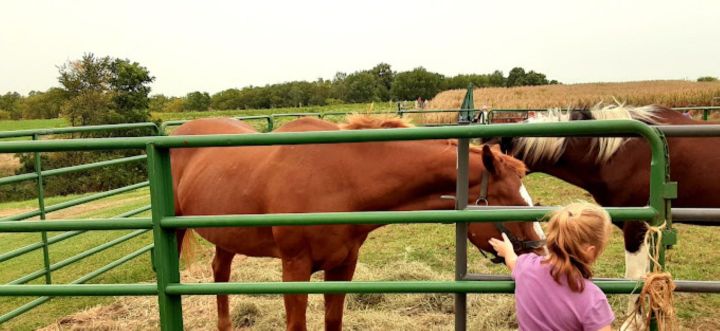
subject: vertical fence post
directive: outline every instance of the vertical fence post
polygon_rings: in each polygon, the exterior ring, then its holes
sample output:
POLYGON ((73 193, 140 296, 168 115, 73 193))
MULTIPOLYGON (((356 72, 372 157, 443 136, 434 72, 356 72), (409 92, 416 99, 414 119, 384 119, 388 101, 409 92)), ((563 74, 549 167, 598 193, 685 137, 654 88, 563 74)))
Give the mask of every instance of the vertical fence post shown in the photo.
POLYGON ((178 249, 175 230, 163 228, 160 223, 163 217, 174 215, 173 187, 170 165, 170 157, 169 148, 161 149, 152 144, 147 145, 148 172, 150 184, 153 228, 155 247, 154 252, 155 256, 154 261, 157 278, 159 309, 161 330, 183 330, 183 324, 181 295, 170 295, 165 292, 168 284, 180 282, 178 249))
POLYGON ((473 110, 474 108, 474 104, 473 91, 474 87, 472 83, 469 83, 467 89, 467 91, 460 109, 464 111, 459 112, 458 120, 458 124, 469 123, 473 122, 474 114, 473 110))
MULTIPOLYGON (((37 177, 36 183, 37 183, 38 206, 40 214, 40 220, 45 220, 46 218, 44 198, 44 185, 42 173, 41 157, 40 152, 34 152, 34 167, 37 177)), ((51 284, 52 280, 50 266, 49 251, 49 247, 47 233, 46 231, 41 231, 41 239, 43 244, 42 248, 43 252, 43 259, 45 271, 45 280, 46 284, 51 284)), ((36 133, 32 135, 32 140, 39 140, 39 135, 36 133)))
MULTIPOLYGON (((468 201, 469 179, 469 139, 463 138, 458 140, 457 159, 456 201, 456 210, 462 210, 466 209, 468 201)), ((456 223, 455 228, 455 281, 462 280, 467 273, 467 239, 468 223, 456 223)), ((455 330, 466 331, 467 307, 467 293, 455 293, 455 330)))
MULTIPOLYGON (((468 204, 469 178, 469 149, 470 139, 464 138, 458 139, 457 160, 456 197, 456 210, 465 210, 468 204)), ((468 223, 456 223, 455 240, 456 253, 455 260, 455 281, 463 280, 467 273, 467 241, 468 223)), ((466 330, 467 318, 467 293, 455 293, 455 330, 466 330)), ((467 92, 461 108, 469 111, 460 112, 458 125, 469 125, 472 121, 472 109, 474 108, 473 95, 473 85, 469 84, 467 92)))

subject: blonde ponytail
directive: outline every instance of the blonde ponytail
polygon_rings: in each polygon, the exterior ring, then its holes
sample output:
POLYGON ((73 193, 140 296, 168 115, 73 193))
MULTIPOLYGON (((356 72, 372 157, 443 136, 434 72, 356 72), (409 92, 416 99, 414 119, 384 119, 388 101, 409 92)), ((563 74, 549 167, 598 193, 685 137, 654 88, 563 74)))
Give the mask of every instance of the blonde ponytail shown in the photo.
POLYGON ((556 282, 560 283, 563 277, 572 291, 581 293, 584 289, 583 279, 588 279, 593 276, 592 265, 595 260, 604 249, 608 240, 611 228, 609 215, 601 207, 588 203, 583 202, 579 203, 573 203, 551 214, 547 232, 547 246, 550 257, 543 262, 551 265, 551 274, 556 282), (596 246, 593 254, 586 247, 596 246))

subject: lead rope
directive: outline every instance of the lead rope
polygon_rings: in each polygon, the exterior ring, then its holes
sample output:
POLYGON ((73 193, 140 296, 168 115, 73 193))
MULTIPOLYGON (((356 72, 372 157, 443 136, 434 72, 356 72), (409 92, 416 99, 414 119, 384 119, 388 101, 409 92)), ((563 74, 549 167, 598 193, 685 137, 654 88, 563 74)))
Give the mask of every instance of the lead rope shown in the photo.
POLYGON ((653 262, 653 270, 646 274, 643 287, 635 304, 634 312, 627 319, 631 320, 630 324, 638 327, 637 316, 643 316, 645 321, 644 326, 644 330, 649 330, 651 318, 655 316, 657 326, 659 331, 670 331, 679 330, 679 326, 674 306, 674 291, 676 287, 673 281, 672 276, 669 272, 664 272, 660 269, 660 265, 655 257, 659 256, 662 243, 662 233, 667 223, 665 222, 659 226, 655 227, 647 225, 648 230, 645 235, 644 242, 648 248, 654 250, 652 255, 648 250, 648 258, 653 262))

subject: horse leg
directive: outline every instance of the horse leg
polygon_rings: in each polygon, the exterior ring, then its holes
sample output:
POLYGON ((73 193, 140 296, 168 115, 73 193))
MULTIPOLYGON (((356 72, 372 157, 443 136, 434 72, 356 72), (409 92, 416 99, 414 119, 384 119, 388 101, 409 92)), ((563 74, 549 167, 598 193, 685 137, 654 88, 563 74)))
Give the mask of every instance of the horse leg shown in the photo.
MULTIPOLYGON (((640 222, 625 222, 623 229, 625 248, 625 259, 626 265, 625 278, 630 279, 640 279, 649 271, 648 248, 644 241, 645 234, 647 229, 644 223, 640 222)), ((636 330, 641 330, 645 328, 644 321, 640 315, 635 313, 635 304, 638 299, 638 295, 631 295, 628 303, 627 316, 632 316, 633 318, 626 320, 623 324, 620 329, 625 331, 636 330)))
MULTIPOLYGON (((337 331, 342 330, 342 321, 345 297, 347 295, 343 294, 324 294, 325 308, 325 331, 337 331)), ((330 270, 325 270, 325 281, 348 281, 352 280, 357 263, 357 254, 354 255, 356 256, 345 264, 330 270)))
MULTIPOLYGON (((232 261, 235 253, 224 250, 218 246, 216 246, 216 252, 212 264, 214 279, 215 282, 228 282, 230 277, 232 261)), ((228 330, 232 330, 231 320, 229 314, 229 304, 228 295, 217 295, 218 326, 218 330, 224 331, 228 330)))
MULTIPOLYGON (((306 321, 306 313, 308 298, 308 294, 297 294, 291 295, 285 294, 284 301, 286 312, 286 330, 303 331, 307 330, 306 321)), ((309 256, 301 253, 300 255, 292 258, 282 258, 283 276, 283 282, 306 281, 310 281, 312 262, 309 256)))

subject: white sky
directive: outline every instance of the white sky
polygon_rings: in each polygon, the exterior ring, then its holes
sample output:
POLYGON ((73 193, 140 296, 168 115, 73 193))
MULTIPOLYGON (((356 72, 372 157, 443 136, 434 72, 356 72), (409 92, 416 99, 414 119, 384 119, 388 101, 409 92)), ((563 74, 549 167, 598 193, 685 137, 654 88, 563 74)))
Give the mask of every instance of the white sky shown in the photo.
POLYGON ((330 78, 338 71, 350 72, 370 68, 380 62, 387 62, 398 72, 420 66, 447 75, 462 73, 488 73, 498 68, 506 74, 514 65, 542 72, 564 83, 661 79, 694 79, 704 75, 720 76, 720 1, 711 0, 513 1, 319 1, 311 0, 289 1, 49 1, 11 0, 0 3, 0 92, 42 90, 57 85, 57 65, 81 57, 84 52, 130 59, 147 67, 157 80, 152 84, 153 92, 179 96, 196 89, 213 93, 228 88, 296 80, 313 80, 319 77, 330 78))

